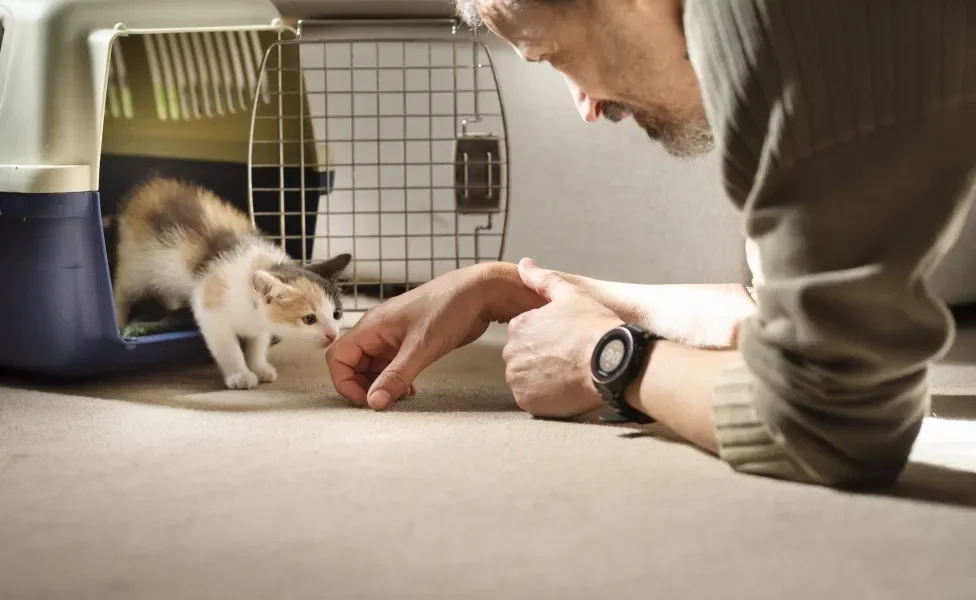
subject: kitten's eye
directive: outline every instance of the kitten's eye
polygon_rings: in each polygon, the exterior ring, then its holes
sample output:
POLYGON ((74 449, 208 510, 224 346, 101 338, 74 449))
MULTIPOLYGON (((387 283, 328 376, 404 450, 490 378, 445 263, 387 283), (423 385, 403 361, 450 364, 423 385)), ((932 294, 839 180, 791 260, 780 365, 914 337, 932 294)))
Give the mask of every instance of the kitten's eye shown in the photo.
POLYGON ((317 322, 317 318, 315 314, 308 314, 303 317, 302 320, 306 325, 313 325, 317 322))
POLYGON ((337 321, 341 319, 342 315, 342 311, 337 309, 338 310, 335 310, 333 314, 333 318, 337 321))

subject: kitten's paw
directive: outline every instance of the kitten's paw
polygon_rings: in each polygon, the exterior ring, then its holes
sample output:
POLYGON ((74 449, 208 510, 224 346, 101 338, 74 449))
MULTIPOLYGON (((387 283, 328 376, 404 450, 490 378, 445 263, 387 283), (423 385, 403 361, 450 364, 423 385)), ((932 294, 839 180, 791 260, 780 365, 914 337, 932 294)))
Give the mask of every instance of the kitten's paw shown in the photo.
POLYGON ((241 373, 237 373, 230 375, 225 378, 225 383, 228 389, 252 389, 258 386, 258 376, 254 373, 250 371, 246 371, 241 373))
POLYGON ((276 369, 270 363, 264 363, 266 364, 251 365, 252 370, 256 373, 261 382, 270 383, 276 381, 278 377, 276 369))

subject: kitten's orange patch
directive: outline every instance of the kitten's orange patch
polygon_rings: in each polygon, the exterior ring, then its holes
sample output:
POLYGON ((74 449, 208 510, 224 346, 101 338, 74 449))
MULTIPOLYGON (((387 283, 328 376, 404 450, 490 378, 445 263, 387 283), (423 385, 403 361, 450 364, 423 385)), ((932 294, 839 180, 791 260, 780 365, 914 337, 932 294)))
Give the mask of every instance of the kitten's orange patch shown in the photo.
POLYGON ((246 214, 205 188, 173 179, 157 177, 136 187, 122 203, 117 223, 119 228, 119 271, 133 271, 139 266, 128 264, 143 259, 147 248, 156 253, 177 249, 183 268, 193 273, 197 273, 219 257, 227 254, 259 232, 246 214))
POLYGON ((204 205, 205 214, 208 221, 241 233, 255 233, 256 231, 249 218, 236 208, 222 201, 211 193, 208 192, 200 198, 204 205))
POLYGON ((317 314, 321 306, 321 292, 320 288, 307 279, 298 279, 290 284, 290 289, 277 296, 268 307, 268 316, 271 321, 283 324, 292 324, 300 322, 301 318, 309 314, 317 314))
POLYGON ((160 215, 182 215, 178 218, 184 225, 182 237, 203 243, 200 237, 203 232, 232 231, 245 234, 258 233, 248 216, 207 189, 166 178, 156 178, 136 188, 127 200, 119 220, 127 231, 138 240, 151 238, 158 234, 154 227, 154 222, 158 222, 160 215))
POLYGON ((137 240, 154 238, 155 234, 151 224, 152 216, 165 208, 165 200, 185 189, 176 181, 165 179, 154 179, 135 190, 130 198, 126 200, 123 212, 119 215, 120 227, 125 229, 131 236, 137 240))
POLYGON ((186 267, 191 270, 202 261, 206 254, 207 250, 202 240, 184 235, 184 241, 178 246, 181 259, 186 267))

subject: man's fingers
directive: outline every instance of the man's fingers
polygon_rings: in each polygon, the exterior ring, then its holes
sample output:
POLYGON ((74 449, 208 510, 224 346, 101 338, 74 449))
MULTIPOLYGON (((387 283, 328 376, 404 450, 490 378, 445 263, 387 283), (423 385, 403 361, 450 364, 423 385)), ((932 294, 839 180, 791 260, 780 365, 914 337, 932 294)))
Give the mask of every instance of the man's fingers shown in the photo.
MULTIPOLYGON (((381 373, 379 372, 368 372, 364 374, 356 374, 351 380, 339 381, 335 383, 336 390, 344 397, 352 401, 356 406, 361 407, 367 406, 367 392, 381 373)), ((411 384, 406 393, 402 396, 407 397, 415 396, 417 392, 415 385, 411 384)))
POLYGON ((335 375, 333 376, 335 389, 342 396, 358 406, 362 406, 366 404, 366 398, 368 387, 368 382, 364 380, 366 378, 353 374, 346 378, 341 378, 335 375))
POLYGON ((525 258, 518 264, 518 269, 523 282, 528 287, 549 301, 557 300, 578 292, 578 288, 550 270, 541 268, 531 258, 525 258))
POLYGON ((326 362, 337 392, 359 406, 366 404, 367 392, 372 381, 372 375, 365 380, 360 376, 367 375, 371 371, 378 373, 393 357, 395 350, 390 348, 375 336, 353 330, 333 343, 326 352, 326 362))
POLYGON ((398 354, 382 372, 378 375, 367 393, 367 403, 375 410, 385 410, 401 397, 415 394, 413 382, 417 375, 432 362, 432 358, 428 356, 422 341, 407 340, 398 354))

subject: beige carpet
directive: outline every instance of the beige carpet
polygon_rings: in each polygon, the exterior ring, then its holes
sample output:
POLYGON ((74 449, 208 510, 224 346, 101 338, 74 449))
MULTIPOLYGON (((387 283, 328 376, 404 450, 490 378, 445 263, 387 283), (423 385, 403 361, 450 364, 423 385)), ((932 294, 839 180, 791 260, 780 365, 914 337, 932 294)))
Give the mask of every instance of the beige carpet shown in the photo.
POLYGON ((223 391, 209 366, 169 375, 119 379, 70 389, 39 389, 33 384, 5 382, 0 395, 0 598, 116 599, 469 598, 859 598, 976 598, 976 474, 976 417, 976 375, 968 362, 940 368, 936 383, 953 397, 939 399, 936 413, 949 419, 927 423, 914 463, 893 495, 860 496, 732 474, 723 464, 679 443, 625 427, 534 420, 516 410, 504 386, 499 349, 505 330, 493 329, 485 340, 451 356, 422 376, 420 396, 385 415, 354 409, 335 397, 322 359, 275 350, 280 381, 248 393, 223 391))

